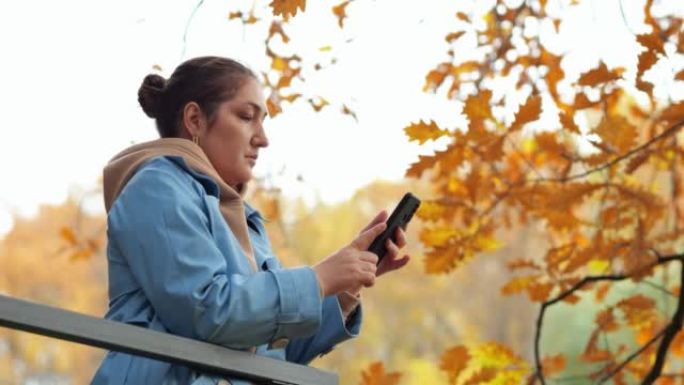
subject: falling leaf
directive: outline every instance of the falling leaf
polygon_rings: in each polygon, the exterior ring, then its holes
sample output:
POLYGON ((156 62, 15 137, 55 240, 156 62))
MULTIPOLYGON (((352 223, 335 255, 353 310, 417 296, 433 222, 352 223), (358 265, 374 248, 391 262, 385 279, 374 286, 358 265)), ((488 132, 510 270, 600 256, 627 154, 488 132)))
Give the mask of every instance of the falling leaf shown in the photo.
POLYGON ((405 128, 404 130, 410 141, 418 141, 419 144, 422 144, 429 140, 435 140, 449 134, 449 131, 439 128, 436 123, 431 120, 429 124, 420 120, 419 123, 414 123, 405 128))
POLYGON ((332 47, 329 45, 321 47, 319 49, 320 52, 328 52, 332 50, 332 47))
POLYGON ((621 75, 622 69, 608 70, 606 66, 603 62, 600 62, 599 67, 595 69, 589 71, 581 75, 579 79, 578 84, 586 86, 593 86, 615 80, 620 79, 621 75))
POLYGON ((332 11, 335 16, 337 16, 338 20, 338 24, 340 28, 343 28, 344 19, 347 17, 346 12, 346 8, 348 4, 349 4, 351 0, 347 0, 337 5, 332 7, 332 11))
POLYGON ((461 12, 457 12, 456 15, 457 18, 461 20, 466 22, 470 22, 469 18, 465 13, 461 12))
POLYGON ((440 369, 446 372, 449 378, 449 384, 456 384, 460 375, 467 366, 470 359, 471 358, 467 348, 464 346, 459 346, 452 348, 443 353, 441 360, 440 369))
POLYGON ((367 369, 362 372, 362 379, 359 385, 397 385, 400 380, 401 374, 397 372, 385 373, 384 365, 380 362, 373 362, 367 369))
POLYGON ((465 31, 459 31, 457 32, 453 32, 448 34, 445 39, 446 39, 447 42, 450 43, 454 40, 456 40, 462 36, 464 33, 465 35, 465 31))
POLYGON ((320 112, 321 109, 330 104, 329 103, 326 99, 325 99, 319 96, 315 102, 314 99, 308 99, 308 100, 312 107, 316 112, 320 112))
POLYGON ((287 22, 288 18, 297 14, 298 10, 305 11, 306 4, 306 0, 274 0, 268 5, 272 7, 273 13, 276 16, 282 16, 287 22))
POLYGON ((345 105, 343 103, 342 109, 342 113, 348 115, 352 116, 357 123, 358 123, 358 120, 356 114, 350 109, 345 105))
POLYGON ((281 22, 274 20, 271 24, 269 30, 269 34, 268 39, 270 39, 277 34, 280 35, 284 43, 288 43, 290 40, 289 36, 284 32, 281 22))
POLYGON ((675 76, 675 80, 677 80, 684 81, 684 70, 680 70, 675 76))
POLYGON ((657 61, 657 57, 652 51, 648 50, 641 53, 638 58, 638 67, 637 78, 641 78, 643 74, 651 68, 657 61))
POLYGON ((242 13, 241 11, 236 11, 238 12, 230 12, 228 18, 229 20, 238 19, 242 19, 243 14, 242 13))
POLYGON ((527 123, 534 121, 538 119, 541 113, 541 97, 537 95, 531 95, 524 104, 518 111, 515 115, 515 119, 513 123, 509 129, 509 132, 513 132, 518 130, 527 123))

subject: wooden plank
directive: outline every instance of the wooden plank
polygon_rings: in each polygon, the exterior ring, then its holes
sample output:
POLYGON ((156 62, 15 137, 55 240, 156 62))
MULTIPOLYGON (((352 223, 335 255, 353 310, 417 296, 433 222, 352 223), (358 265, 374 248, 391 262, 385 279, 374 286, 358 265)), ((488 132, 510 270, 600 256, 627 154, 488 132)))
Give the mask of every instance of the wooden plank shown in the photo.
POLYGON ((338 379, 336 374, 305 366, 234 350, 196 340, 82 314, 44 305, 0 295, 0 326, 16 329, 111 350, 133 354, 193 367, 203 372, 240 378, 262 384, 327 385, 338 385, 338 379))

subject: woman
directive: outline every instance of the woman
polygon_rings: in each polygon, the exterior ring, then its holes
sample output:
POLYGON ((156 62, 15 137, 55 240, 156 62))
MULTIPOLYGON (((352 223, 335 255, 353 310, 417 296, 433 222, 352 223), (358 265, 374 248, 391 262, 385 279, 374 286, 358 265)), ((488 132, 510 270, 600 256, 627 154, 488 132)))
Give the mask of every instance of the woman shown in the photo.
MULTIPOLYGON (((161 139, 132 146, 114 157, 104 169, 104 191, 108 220, 109 309, 105 318, 303 364, 331 350, 334 345, 359 334, 362 316, 358 291, 374 284, 375 277, 404 266, 410 257, 398 258, 399 250, 406 243, 402 229, 396 233, 397 244, 388 241, 389 254, 376 269, 377 257, 366 251, 372 240, 384 230, 387 212, 381 211, 355 240, 312 267, 283 268, 272 252, 260 213, 241 199, 261 149, 269 145, 262 125, 267 114, 262 90, 255 73, 233 60, 217 57, 200 57, 182 63, 167 81, 158 75, 148 75, 139 89, 139 101, 145 113, 155 119, 161 139)), ((92 384, 216 384, 220 379, 199 373, 190 368, 117 352, 109 352, 94 377, 92 384)), ((236 379, 221 379, 236 385, 247 383, 236 379)))

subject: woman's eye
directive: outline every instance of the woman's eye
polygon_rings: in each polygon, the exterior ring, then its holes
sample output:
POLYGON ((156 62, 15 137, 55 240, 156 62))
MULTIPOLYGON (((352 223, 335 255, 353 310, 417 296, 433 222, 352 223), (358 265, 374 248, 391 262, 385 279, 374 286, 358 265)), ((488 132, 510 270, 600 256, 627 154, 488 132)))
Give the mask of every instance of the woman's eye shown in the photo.
POLYGON ((241 116, 240 118, 245 121, 251 121, 253 118, 250 116, 241 116))

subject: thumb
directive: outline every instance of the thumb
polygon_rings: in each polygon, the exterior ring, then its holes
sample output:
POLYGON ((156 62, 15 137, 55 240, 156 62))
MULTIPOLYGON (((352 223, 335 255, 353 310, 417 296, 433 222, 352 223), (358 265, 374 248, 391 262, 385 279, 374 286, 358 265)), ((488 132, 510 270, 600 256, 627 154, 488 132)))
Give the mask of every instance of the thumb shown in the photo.
POLYGON ((367 230, 361 233, 352 243, 352 245, 359 249, 364 251, 368 249, 373 240, 379 236, 386 229, 387 225, 384 221, 371 227, 367 230))

